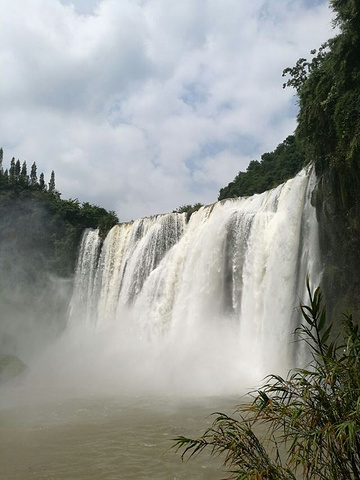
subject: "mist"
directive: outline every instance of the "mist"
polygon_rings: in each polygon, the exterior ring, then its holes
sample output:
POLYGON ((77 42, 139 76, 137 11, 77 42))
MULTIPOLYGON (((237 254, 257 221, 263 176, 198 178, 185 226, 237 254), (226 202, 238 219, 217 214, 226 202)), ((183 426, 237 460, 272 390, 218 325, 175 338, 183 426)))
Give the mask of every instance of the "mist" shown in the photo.
POLYGON ((12 283, 18 290, 7 289, 8 320, 1 325, 1 335, 7 342, 9 353, 14 353, 28 365, 26 373, 16 380, 16 386, 7 386, 3 401, 40 401, 98 396, 156 394, 180 397, 215 395, 239 395, 259 384, 267 373, 286 374, 288 369, 300 363, 303 354, 294 343, 293 332, 299 321, 298 305, 304 294, 305 278, 307 273, 316 281, 320 274, 316 215, 310 199, 315 180, 311 172, 303 171, 298 176, 273 190, 253 197, 226 201, 202 208, 187 221, 185 214, 160 215, 113 227, 103 244, 97 230, 87 229, 80 244, 75 280, 48 275, 46 256, 37 256, 37 268, 44 267, 31 283, 23 278, 35 269, 32 255, 15 248, 17 241, 7 242, 15 259, 10 270, 12 283))
POLYGON ((86 230, 79 246, 75 274, 71 276, 68 248, 57 250, 57 246, 67 247, 68 234, 56 238, 46 211, 34 202, 20 220, 9 207, 8 217, 2 217, 1 286, 2 317, 0 326, 1 348, 0 362, 9 361, 7 379, 1 374, 0 391, 1 457, 2 472, 8 479, 56 477, 60 480, 112 478, 143 479, 193 478, 197 480, 216 480, 221 459, 204 460, 199 457, 188 464, 169 451, 175 437, 181 435, 194 437, 211 424, 211 412, 232 413, 244 394, 260 385, 268 373, 286 374, 290 367, 304 363, 305 354, 294 341, 293 332, 300 320, 298 306, 304 295, 306 273, 317 283, 321 272, 316 215, 310 199, 316 180, 311 171, 303 171, 298 176, 273 190, 253 197, 232 199, 201 208, 187 220, 185 214, 160 215, 114 226, 103 241, 98 230, 86 230))
POLYGON ((54 232, 51 225, 49 212, 45 209, 41 202, 33 198, 29 199, 14 196, 1 203, 0 222, 0 351, 1 355, 12 355, 17 357, 28 366, 47 345, 55 340, 66 327, 69 301, 71 297, 73 286, 73 279, 70 275, 66 276, 57 275, 54 256, 49 245, 49 239, 54 232))

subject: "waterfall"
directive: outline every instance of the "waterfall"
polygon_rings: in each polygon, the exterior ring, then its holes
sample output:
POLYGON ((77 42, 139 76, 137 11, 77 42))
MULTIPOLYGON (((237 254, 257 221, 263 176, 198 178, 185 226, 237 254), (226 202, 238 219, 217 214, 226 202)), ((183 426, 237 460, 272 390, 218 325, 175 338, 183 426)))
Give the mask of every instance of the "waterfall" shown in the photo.
MULTIPOLYGON (((195 378, 216 382, 225 375, 236 383, 238 373, 258 379, 268 373, 285 369, 297 362, 299 353, 294 347, 292 334, 299 321, 298 304, 304 297, 305 276, 309 275, 313 283, 318 283, 320 273, 317 224, 315 210, 311 203, 311 196, 316 180, 315 175, 304 169, 294 178, 270 191, 249 197, 225 200, 202 208, 192 215, 188 223, 185 214, 174 213, 147 218, 116 226, 110 231, 102 245, 98 231, 88 229, 84 234, 79 255, 69 320, 70 326, 100 333, 111 332, 113 350, 127 348, 130 341, 136 351, 135 357, 146 363, 147 347, 157 359, 157 367, 151 366, 153 374, 159 366, 167 370, 167 382, 186 369, 188 377, 198 368, 195 378)), ((152 363, 149 357, 146 369, 152 363)))

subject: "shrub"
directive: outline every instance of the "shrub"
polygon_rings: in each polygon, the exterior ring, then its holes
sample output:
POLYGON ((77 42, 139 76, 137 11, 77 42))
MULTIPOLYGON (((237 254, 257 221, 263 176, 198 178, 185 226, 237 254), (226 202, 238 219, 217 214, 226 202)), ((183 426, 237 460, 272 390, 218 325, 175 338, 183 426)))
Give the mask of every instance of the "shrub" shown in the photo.
POLYGON ((349 480, 360 478, 360 346, 359 327, 350 315, 344 315, 342 337, 331 341, 332 325, 327 323, 326 310, 322 303, 322 294, 319 287, 312 293, 307 280, 309 304, 300 306, 304 322, 296 331, 301 341, 306 342, 310 349, 311 361, 306 368, 291 370, 285 379, 275 374, 268 376, 265 385, 251 394, 252 401, 239 406, 233 418, 218 412, 212 426, 198 439, 192 439, 181 436, 176 438, 174 448, 182 450, 182 459, 187 455, 193 456, 209 447, 211 455, 224 454, 224 466, 228 468, 228 479, 249 479, 284 480, 299 478, 300 473, 304 479, 349 480), (260 440, 253 429, 260 425, 265 426, 265 433, 260 440))

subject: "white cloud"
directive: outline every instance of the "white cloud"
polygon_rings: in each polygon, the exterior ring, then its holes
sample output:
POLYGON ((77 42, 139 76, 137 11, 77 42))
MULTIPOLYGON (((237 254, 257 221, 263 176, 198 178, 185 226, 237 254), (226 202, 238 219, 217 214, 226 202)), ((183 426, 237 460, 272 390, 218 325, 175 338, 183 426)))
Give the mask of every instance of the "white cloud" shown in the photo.
POLYGON ((290 0, 256 0, 249 2, 234 0, 185 0, 171 3, 165 0, 14 0, 0 0, 0 100, 2 114, 0 118, 0 142, 7 158, 14 156, 30 163, 37 161, 38 169, 48 175, 53 168, 56 172, 57 186, 65 198, 70 197, 92 202, 117 211, 122 220, 171 210, 182 204, 196 202, 208 203, 216 200, 219 188, 231 181, 240 169, 244 170, 251 158, 259 158, 262 152, 274 149, 295 127, 292 91, 282 89, 282 70, 331 36, 331 15, 325 2, 290 0))

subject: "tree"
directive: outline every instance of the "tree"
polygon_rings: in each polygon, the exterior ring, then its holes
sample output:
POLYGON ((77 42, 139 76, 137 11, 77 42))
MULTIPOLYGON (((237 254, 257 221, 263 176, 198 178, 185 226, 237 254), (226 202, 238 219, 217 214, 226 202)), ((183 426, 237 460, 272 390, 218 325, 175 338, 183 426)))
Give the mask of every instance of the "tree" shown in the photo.
POLYGON ((15 182, 15 159, 13 156, 10 163, 9 176, 9 182, 12 186, 15 182))
POLYGON ((44 178, 44 174, 42 173, 41 173, 39 178, 39 182, 40 190, 42 191, 46 191, 46 186, 44 178))
POLYGON ((304 322, 297 330, 301 340, 310 348, 312 360, 306 368, 291 370, 285 379, 277 375, 270 375, 266 384, 252 394, 252 402, 238 406, 237 418, 218 413, 212 426, 198 439, 190 439, 182 436, 175 439, 177 449, 183 449, 182 457, 189 453, 191 457, 209 447, 212 455, 225 454, 224 464, 230 468, 230 479, 296 480, 301 470, 305 479, 336 480, 359 480, 360 473, 360 330, 351 315, 345 315, 343 325, 343 341, 331 340, 332 325, 327 323, 326 310, 322 303, 322 294, 318 287, 313 294, 307 280, 309 304, 300 306, 304 322), (255 425, 263 425, 267 428, 263 439, 259 440, 254 431, 255 425), (287 451, 286 459, 281 452, 281 447, 287 451), (269 453, 272 446, 274 455, 269 453))
POLYGON ((23 186, 28 185, 29 181, 29 178, 27 172, 27 165, 25 160, 22 165, 21 171, 20 174, 20 181, 23 186))
POLYGON ((34 162, 31 167, 30 178, 30 184, 31 186, 35 186, 36 185, 38 181, 37 174, 37 167, 35 162, 34 162))
POLYGON ((283 88, 290 87, 294 87, 299 95, 305 83, 308 79, 310 74, 320 68, 320 67, 328 52, 329 42, 324 42, 321 46, 318 51, 315 49, 311 50, 311 55, 314 55, 310 63, 304 58, 300 58, 296 63, 295 67, 288 67, 283 70, 282 76, 285 77, 288 75, 291 77, 283 84, 283 88))
POLYGON ((289 135, 283 142, 278 145, 274 151, 262 154, 261 161, 255 160, 250 161, 248 166, 246 172, 239 172, 233 181, 227 186, 221 189, 219 193, 218 200, 239 196, 249 196, 257 193, 261 193, 277 186, 295 175, 304 166, 305 158, 303 153, 294 135, 289 135))
POLYGON ((359 32, 358 28, 360 25, 360 12, 359 5, 357 0, 331 0, 330 3, 332 7, 337 13, 334 23, 335 25, 339 25, 343 31, 348 29, 355 30, 359 32))
POLYGON ((20 160, 18 159, 15 164, 15 168, 14 172, 15 176, 15 180, 18 181, 20 176, 21 171, 21 167, 20 160))
POLYGON ((8 181, 5 177, 3 167, 3 150, 4 149, 0 148, 0 188, 1 188, 5 185, 7 185, 8 181))
POLYGON ((54 170, 52 170, 50 179, 48 187, 48 191, 52 193, 56 192, 55 191, 55 175, 54 170))
POLYGON ((173 213, 186 213, 186 221, 188 222, 190 219, 191 215, 200 209, 203 205, 203 204, 198 202, 193 205, 189 204, 180 206, 175 211, 174 209, 173 213))
POLYGON ((356 201, 360 185, 359 175, 354 175, 354 170, 358 171, 360 167, 360 55, 360 3, 356 0, 331 0, 330 4, 336 15, 334 23, 340 28, 340 33, 321 46, 317 53, 315 49, 311 52, 314 56, 311 62, 299 58, 296 67, 284 69, 283 75, 291 75, 284 86, 294 87, 298 95, 300 108, 296 133, 297 139, 303 147, 308 159, 315 162, 317 173, 330 171, 339 193, 339 199, 345 208, 351 208, 356 201))

